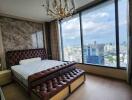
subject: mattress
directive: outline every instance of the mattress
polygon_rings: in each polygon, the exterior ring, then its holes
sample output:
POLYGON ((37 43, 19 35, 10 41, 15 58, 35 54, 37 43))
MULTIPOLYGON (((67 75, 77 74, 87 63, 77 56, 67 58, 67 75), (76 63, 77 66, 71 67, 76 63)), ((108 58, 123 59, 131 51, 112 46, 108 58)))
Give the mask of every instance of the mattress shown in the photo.
POLYGON ((28 79, 26 79, 20 74, 14 70, 12 70, 13 74, 20 82, 26 86, 28 86, 28 79))
POLYGON ((33 74, 47 69, 57 66, 61 65, 67 62, 58 61, 54 60, 42 60, 41 62, 29 63, 30 64, 20 65, 16 65, 11 67, 11 69, 13 73, 16 77, 17 78, 25 85, 28 86, 28 76, 32 75, 33 74))

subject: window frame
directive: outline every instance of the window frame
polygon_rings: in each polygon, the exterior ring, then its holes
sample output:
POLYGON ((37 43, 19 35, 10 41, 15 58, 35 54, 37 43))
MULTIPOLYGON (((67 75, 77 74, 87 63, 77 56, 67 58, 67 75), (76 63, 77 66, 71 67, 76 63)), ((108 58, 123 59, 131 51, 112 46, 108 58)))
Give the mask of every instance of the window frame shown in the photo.
MULTIPOLYGON (((102 65, 94 64, 89 63, 89 64, 84 63, 84 62, 83 58, 84 60, 83 49, 83 43, 84 45, 83 40, 83 35, 82 20, 82 12, 95 7, 104 3, 108 2, 110 1, 105 1, 93 2, 89 4, 87 4, 83 9, 83 6, 80 10, 78 9, 73 15, 79 14, 80 30, 81 47, 82 59, 82 63, 78 63, 81 64, 95 66, 100 67, 111 68, 115 69, 119 69, 126 70, 127 67, 121 67, 120 64, 120 50, 119 35, 119 6, 118 8, 119 4, 118 6, 119 1, 117 0, 113 0, 115 7, 115 13, 114 11, 115 15, 115 31, 116 47, 116 61, 117 59, 116 65, 115 67, 102 65)), ((64 54, 63 43, 62 30, 61 21, 63 20, 62 18, 59 22, 60 28, 60 33, 61 45, 62 61, 64 61, 64 54)), ((128 24, 127 27, 129 27, 128 24)), ((129 31, 129 28, 128 29, 129 31)))

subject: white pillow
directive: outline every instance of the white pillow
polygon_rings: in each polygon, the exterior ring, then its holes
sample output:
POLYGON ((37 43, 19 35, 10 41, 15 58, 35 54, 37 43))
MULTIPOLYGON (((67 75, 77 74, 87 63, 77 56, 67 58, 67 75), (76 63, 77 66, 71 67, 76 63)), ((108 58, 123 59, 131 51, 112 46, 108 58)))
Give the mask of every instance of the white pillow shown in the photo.
POLYGON ((39 57, 35 58, 33 58, 21 60, 19 62, 20 65, 29 64, 29 63, 40 62, 41 60, 41 58, 39 57))

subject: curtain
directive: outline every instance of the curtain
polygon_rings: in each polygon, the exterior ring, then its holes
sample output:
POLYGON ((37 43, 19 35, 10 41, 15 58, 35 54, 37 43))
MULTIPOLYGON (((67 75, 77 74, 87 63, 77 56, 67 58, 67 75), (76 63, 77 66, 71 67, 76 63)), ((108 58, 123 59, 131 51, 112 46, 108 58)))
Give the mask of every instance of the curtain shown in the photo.
POLYGON ((1 25, 0 26, 0 63, 1 65, 0 68, 1 66, 0 70, 2 70, 6 69, 6 64, 5 57, 5 53, 2 40, 2 36, 1 25))
POLYGON ((128 46, 129 51, 129 55, 128 60, 129 61, 128 64, 128 70, 127 68, 128 76, 128 80, 129 84, 132 84, 132 48, 131 50, 132 46, 132 0, 129 0, 129 37, 128 35, 129 39, 128 38, 129 42, 129 48, 128 46))
POLYGON ((59 43, 60 45, 59 40, 59 31, 58 22, 56 21, 54 21, 50 23, 50 32, 51 46, 51 51, 52 59, 55 60, 60 60, 60 47, 59 43))

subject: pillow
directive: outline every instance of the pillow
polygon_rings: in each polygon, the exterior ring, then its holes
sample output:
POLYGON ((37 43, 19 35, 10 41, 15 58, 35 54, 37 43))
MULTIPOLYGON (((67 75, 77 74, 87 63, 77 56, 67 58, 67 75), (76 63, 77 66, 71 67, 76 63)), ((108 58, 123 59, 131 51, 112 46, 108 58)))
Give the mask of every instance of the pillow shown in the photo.
POLYGON ((20 65, 29 64, 29 63, 40 62, 41 60, 41 58, 39 57, 35 58, 33 58, 21 60, 19 62, 20 65))

